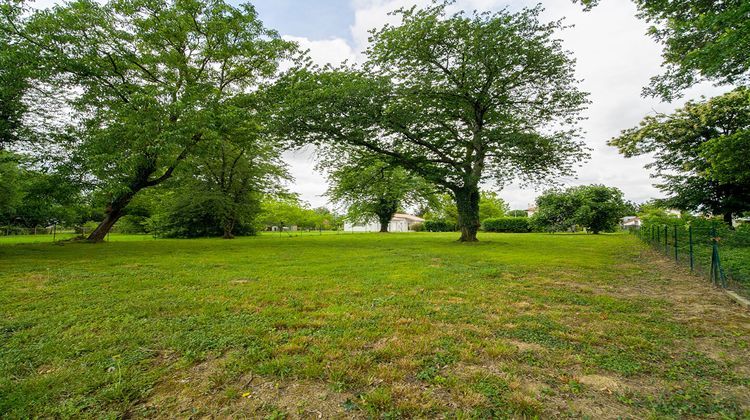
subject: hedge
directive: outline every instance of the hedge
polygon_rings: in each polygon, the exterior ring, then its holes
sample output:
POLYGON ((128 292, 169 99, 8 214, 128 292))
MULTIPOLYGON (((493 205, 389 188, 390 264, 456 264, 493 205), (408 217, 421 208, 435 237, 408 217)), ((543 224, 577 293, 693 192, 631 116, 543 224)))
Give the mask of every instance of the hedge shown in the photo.
POLYGON ((482 230, 489 232, 500 232, 523 233, 531 232, 531 226, 528 218, 524 217, 504 217, 502 218, 486 219, 482 224, 482 230))
POLYGON ((456 226, 453 224, 443 220, 428 220, 423 223, 423 227, 425 231, 432 232, 452 232, 456 230, 456 226))

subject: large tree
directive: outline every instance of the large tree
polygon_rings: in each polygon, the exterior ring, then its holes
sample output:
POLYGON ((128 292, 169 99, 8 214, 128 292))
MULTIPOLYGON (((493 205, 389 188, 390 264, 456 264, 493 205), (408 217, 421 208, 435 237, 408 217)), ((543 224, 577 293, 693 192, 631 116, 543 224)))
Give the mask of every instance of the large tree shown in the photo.
MULTIPOLYGON (((664 74, 652 78, 651 86, 644 90, 646 94, 657 95, 667 100, 678 96, 686 88, 706 79, 723 84, 735 85, 739 84, 746 85, 750 82, 750 4, 747 0, 703 1, 685 0, 633 0, 639 11, 639 17, 652 24, 648 32, 654 39, 663 44, 664 74)), ((600 0, 579 0, 588 7, 596 5, 600 0)))
POLYGON ((289 92, 277 114, 279 132, 302 143, 343 143, 378 154, 389 164, 403 167, 451 194, 458 208, 461 241, 475 241, 479 225, 479 184, 491 180, 499 184, 517 178, 538 183, 561 173, 570 173, 574 163, 586 156, 582 143, 576 140, 578 115, 586 103, 586 95, 577 89, 573 60, 554 37, 554 32, 562 27, 559 22, 541 23, 538 19, 541 8, 527 9, 514 13, 504 10, 499 12, 447 15, 448 2, 421 9, 404 9, 394 12, 403 19, 400 26, 388 25, 372 34, 363 68, 345 67, 320 71, 303 70, 291 72, 279 86, 289 92))
POLYGON ((322 168, 329 168, 328 175, 329 187, 326 194, 333 202, 346 206, 348 219, 354 221, 364 221, 376 218, 380 225, 380 232, 388 232, 389 223, 397 212, 410 205, 428 204, 435 190, 422 179, 411 174, 402 168, 390 165, 375 156, 358 154, 351 156, 337 155, 323 161, 322 168))
POLYGON ((653 153, 654 161, 646 167, 654 170, 654 175, 663 181, 657 186, 668 195, 665 205, 689 211, 699 211, 723 215, 726 222, 731 223, 733 215, 750 209, 750 117, 750 88, 738 88, 733 91, 710 100, 692 101, 671 114, 659 114, 646 117, 639 126, 623 131, 620 136, 611 140, 610 144, 617 147, 626 157, 653 153))
POLYGON ((105 4, 90 0, 77 0, 51 9, 36 11, 23 19, 6 15, 6 22, 34 53, 41 71, 37 76, 39 85, 65 92, 66 109, 75 110, 67 124, 66 149, 71 150, 71 163, 91 176, 109 196, 104 220, 88 239, 99 242, 123 214, 127 205, 140 190, 158 185, 172 177, 176 168, 197 150, 200 143, 213 135, 211 125, 216 116, 233 110, 226 107, 228 100, 239 93, 254 89, 276 73, 279 61, 288 56, 294 45, 280 39, 277 34, 264 28, 252 6, 246 4, 235 7, 220 0, 113 0, 105 4))

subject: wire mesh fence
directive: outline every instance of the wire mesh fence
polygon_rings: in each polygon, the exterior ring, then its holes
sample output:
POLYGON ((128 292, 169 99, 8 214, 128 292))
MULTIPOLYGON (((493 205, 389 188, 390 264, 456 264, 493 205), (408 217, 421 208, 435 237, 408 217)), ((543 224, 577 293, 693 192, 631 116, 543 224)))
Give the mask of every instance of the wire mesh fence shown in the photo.
POLYGON ((734 230, 721 222, 710 220, 697 220, 686 222, 679 219, 665 223, 645 224, 632 232, 655 249, 676 262, 689 268, 693 273, 707 278, 717 287, 733 290, 746 297, 750 297, 750 229, 740 229, 734 230))

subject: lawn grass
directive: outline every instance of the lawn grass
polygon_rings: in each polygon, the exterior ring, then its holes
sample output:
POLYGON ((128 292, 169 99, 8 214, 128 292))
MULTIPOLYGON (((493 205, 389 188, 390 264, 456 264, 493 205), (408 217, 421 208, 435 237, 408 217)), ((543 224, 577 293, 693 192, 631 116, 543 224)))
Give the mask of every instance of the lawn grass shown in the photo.
POLYGON ((287 236, 268 235, 232 240, 154 240, 150 237, 114 236, 109 244, 0 244, 0 417, 182 417, 187 416, 306 417, 550 417, 750 417, 750 316, 703 280, 685 274, 629 235, 483 234, 477 244, 457 244, 455 234, 418 233, 287 236))

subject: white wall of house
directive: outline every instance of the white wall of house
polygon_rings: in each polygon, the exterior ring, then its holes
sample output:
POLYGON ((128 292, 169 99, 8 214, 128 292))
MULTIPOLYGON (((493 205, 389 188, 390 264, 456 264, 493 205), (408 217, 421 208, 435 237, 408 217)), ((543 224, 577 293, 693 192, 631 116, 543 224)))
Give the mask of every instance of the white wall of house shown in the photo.
MULTIPOLYGON (((415 216, 398 214, 389 222, 388 231, 391 232, 409 232, 409 228, 412 224, 424 221, 424 220, 415 216)), ((359 223, 355 224, 348 222, 344 222, 344 231, 349 232, 380 232, 380 224, 376 221, 367 223, 359 223)))

